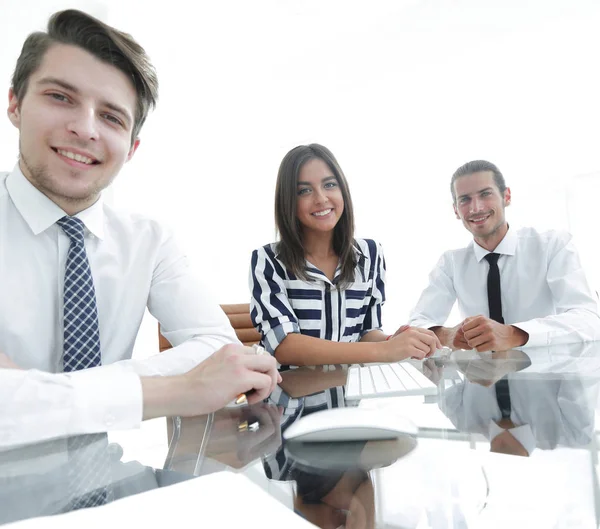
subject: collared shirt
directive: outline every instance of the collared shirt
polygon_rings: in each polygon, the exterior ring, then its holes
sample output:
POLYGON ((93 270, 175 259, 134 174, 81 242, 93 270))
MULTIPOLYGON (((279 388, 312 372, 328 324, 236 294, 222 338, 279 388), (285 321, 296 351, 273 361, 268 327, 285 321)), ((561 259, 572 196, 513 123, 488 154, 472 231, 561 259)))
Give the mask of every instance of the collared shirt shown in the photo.
MULTIPOLYGON (((558 446, 568 446, 575 447, 588 445, 594 434, 594 411, 598 396, 598 378, 584 378, 584 374, 526 374, 512 373, 507 376, 510 389, 511 410, 510 419, 516 426, 529 425, 536 440, 536 446, 542 449, 552 449, 558 446)), ((478 433, 489 436, 489 421, 499 422, 503 417, 498 405, 494 384, 486 387, 465 379, 463 383, 446 388, 439 407, 460 432, 478 433)))
MULTIPOLYGON (((250 273, 251 305, 251 316, 253 324, 261 333, 263 346, 272 354, 289 333, 296 333, 339 342, 356 342, 368 332, 381 328, 381 307, 385 301, 385 261, 381 247, 374 240, 356 239, 354 249, 357 263, 353 282, 343 289, 337 287, 342 268, 337 268, 332 281, 321 271, 307 261, 307 274, 309 281, 300 280, 286 268, 277 253, 277 242, 255 250, 252 255, 250 273)), ((270 397, 271 401, 295 414, 298 408, 310 412, 328 408, 344 406, 343 388, 337 387, 300 399, 292 399, 277 386, 270 397)))
POLYGON ((251 315, 253 324, 261 332, 263 345, 272 355, 288 333, 300 333, 318 338, 341 342, 355 342, 370 331, 381 328, 381 307, 385 300, 385 263, 381 247, 372 240, 357 239, 354 249, 357 262, 354 281, 342 290, 337 286, 341 271, 339 265, 332 281, 321 271, 307 261, 307 274, 309 281, 299 279, 287 269, 277 254, 277 243, 273 243, 253 251, 250 274, 251 304, 251 315))
MULTIPOLYGON (((564 232, 550 231, 541 233, 532 228, 523 228, 519 230, 510 229, 494 252, 500 254, 498 265, 500 271, 502 312, 506 324, 513 325, 530 334, 526 346, 539 346, 600 339, 600 317, 598 313, 597 297, 590 289, 570 234, 564 232)), ((410 317, 410 325, 427 328, 444 325, 456 300, 463 318, 479 315, 489 316, 487 292, 487 279, 489 264, 484 258, 489 252, 472 241, 466 248, 445 252, 429 276, 429 284, 423 292, 410 317)))
POLYGON ((178 248, 171 234, 157 223, 147 218, 115 211, 100 200, 77 216, 85 224, 85 244, 95 286, 103 367, 51 377, 47 373, 62 373, 63 337, 63 282, 70 240, 56 222, 66 214, 27 180, 17 166, 11 174, 0 174, 0 346, 0 350, 26 371, 0 370, 0 446, 59 436, 139 426, 142 416, 142 397, 139 376, 167 375, 186 372, 225 344, 238 341, 227 317, 192 275, 186 257, 178 248), (146 307, 160 323, 162 332, 175 348, 144 360, 130 360, 137 333, 146 307))

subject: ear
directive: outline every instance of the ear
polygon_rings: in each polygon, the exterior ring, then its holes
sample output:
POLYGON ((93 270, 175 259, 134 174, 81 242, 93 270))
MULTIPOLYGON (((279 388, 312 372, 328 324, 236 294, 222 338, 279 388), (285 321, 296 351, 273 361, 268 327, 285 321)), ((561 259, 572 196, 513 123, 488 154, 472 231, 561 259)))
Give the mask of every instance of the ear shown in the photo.
POLYGON ((140 144, 140 139, 136 138, 133 143, 128 153, 126 162, 130 161, 137 150, 140 144))
POLYGON ((460 216, 459 214, 455 203, 453 203, 453 207, 456 218, 456 219, 460 220, 460 216))
POLYGON ((505 207, 510 205, 511 203, 511 191, 509 187, 507 187, 504 193, 504 203, 505 207))
POLYGON ((13 89, 10 87, 8 94, 8 106, 7 113, 8 117, 11 122, 16 128, 20 128, 20 112, 19 101, 16 96, 13 89))

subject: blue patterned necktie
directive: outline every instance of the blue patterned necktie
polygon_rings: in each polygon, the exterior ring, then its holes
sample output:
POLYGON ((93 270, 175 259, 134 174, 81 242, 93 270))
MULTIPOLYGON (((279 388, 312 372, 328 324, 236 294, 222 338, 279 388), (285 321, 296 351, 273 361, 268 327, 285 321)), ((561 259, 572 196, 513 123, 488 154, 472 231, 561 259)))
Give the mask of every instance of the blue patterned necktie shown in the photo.
MULTIPOLYGON (((70 246, 67 257, 64 282, 64 310, 63 317, 64 335, 63 368, 65 372, 74 371, 101 366, 101 352, 95 291, 91 270, 84 245, 84 224, 79 218, 66 216, 56 222, 70 239, 70 246)), ((68 473, 69 495, 70 499, 66 511, 105 504, 112 499, 110 472, 110 465, 107 453, 107 437, 105 433, 72 437, 68 439, 69 461, 68 473)))
POLYGON ((99 366, 101 362, 101 355, 98 320, 95 291, 91 271, 84 244, 84 224, 79 218, 66 216, 62 218, 57 222, 69 238, 71 242, 67 258, 64 283, 64 345, 63 368, 67 372, 99 366))

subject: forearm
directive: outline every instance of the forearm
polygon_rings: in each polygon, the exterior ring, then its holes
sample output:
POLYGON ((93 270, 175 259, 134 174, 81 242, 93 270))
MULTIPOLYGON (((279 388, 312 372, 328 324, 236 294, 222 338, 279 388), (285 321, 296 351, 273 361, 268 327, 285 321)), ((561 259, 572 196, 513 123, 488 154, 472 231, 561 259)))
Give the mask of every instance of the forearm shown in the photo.
POLYGON ((386 341, 390 336, 377 329, 368 332, 361 337, 360 342, 372 342, 370 343, 386 341))
POLYGON ((203 335, 191 338, 177 346, 144 359, 131 359, 114 363, 131 370, 141 376, 146 377, 179 375, 188 372, 228 343, 239 343, 235 337, 222 336, 218 335, 210 336, 203 335))
POLYGON ((140 377, 143 397, 143 420, 151 419, 164 416, 169 416, 178 415, 177 402, 180 398, 183 380, 175 376, 173 377, 140 377))
POLYGON ((442 346, 452 348, 453 344, 452 343, 452 334, 453 328, 448 328, 441 326, 435 326, 429 328, 438 338, 442 346))
POLYGON ((349 343, 326 340, 303 335, 298 333, 288 334, 277 348, 275 354, 277 361, 284 365, 313 365, 367 363, 377 361, 379 344, 371 341, 365 341, 349 343))
POLYGON ((527 333, 529 337, 526 345, 529 347, 575 343, 600 340, 600 318, 595 311, 586 309, 577 308, 558 314, 513 324, 518 328, 527 333))
POLYGON ((138 427, 142 417, 142 399, 139 377, 135 374, 109 366, 78 371, 68 374, 51 374, 33 370, 0 369, 0 401, 2 405, 0 416, 0 447, 38 442, 54 438, 138 427))

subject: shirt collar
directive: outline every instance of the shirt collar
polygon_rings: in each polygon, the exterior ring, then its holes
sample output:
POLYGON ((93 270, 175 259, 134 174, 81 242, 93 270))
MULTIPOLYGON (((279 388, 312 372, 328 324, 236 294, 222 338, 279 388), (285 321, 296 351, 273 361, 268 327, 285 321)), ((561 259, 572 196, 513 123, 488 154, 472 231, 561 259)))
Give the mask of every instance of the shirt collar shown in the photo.
MULTIPOLYGON (((502 255, 515 255, 518 239, 518 235, 516 230, 511 230, 510 227, 502 240, 493 252, 502 255)), ((475 257, 479 263, 487 254, 492 253, 479 245, 474 241, 470 242, 473 246, 475 257)))
MULTIPOLYGON (((24 176, 18 163, 7 178, 6 184, 11 200, 34 234, 38 235, 53 225, 66 214, 60 207, 42 193, 24 176)), ((104 238, 104 212, 102 195, 97 202, 75 216, 83 222, 88 231, 100 239, 104 238)))

